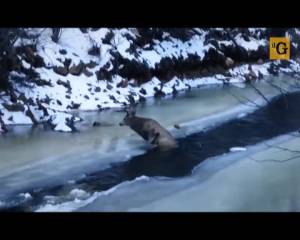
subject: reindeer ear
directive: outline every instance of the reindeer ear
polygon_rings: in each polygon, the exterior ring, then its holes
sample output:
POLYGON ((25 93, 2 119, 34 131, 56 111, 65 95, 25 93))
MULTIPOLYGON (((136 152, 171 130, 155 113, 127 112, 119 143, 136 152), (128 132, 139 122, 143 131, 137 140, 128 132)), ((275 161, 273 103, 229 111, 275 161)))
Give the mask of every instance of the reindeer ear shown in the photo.
POLYGON ((136 110, 132 108, 128 111, 128 115, 131 116, 135 116, 136 112, 136 110))

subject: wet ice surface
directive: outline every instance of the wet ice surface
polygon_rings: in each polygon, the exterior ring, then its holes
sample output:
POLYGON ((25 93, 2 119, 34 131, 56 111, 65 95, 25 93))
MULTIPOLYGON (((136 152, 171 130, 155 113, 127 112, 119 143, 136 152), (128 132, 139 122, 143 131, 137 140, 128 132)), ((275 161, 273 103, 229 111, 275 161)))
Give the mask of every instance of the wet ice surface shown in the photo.
MULTIPOLYGON (((1 152, 0 165, 0 178, 1 184, 0 201, 11 194, 25 193, 33 188, 37 191, 43 187, 58 184, 72 185, 58 193, 62 195, 69 195, 73 188, 77 190, 78 186, 71 186, 76 182, 72 179, 84 178, 88 174, 109 167, 111 163, 126 161, 135 155, 141 154, 151 148, 128 128, 117 126, 125 114, 121 112, 108 111, 99 113, 85 113, 83 117, 87 120, 81 124, 81 133, 72 134, 47 132, 36 130, 32 132, 24 130, 24 128, 17 128, 15 132, 7 136, 0 138, 0 148, 1 152), (94 120, 104 123, 102 127, 92 128, 90 126, 94 120), (17 133, 18 129, 24 133, 17 133)), ((248 87, 224 86, 226 87, 213 87, 195 90, 175 99, 167 99, 148 103, 138 109, 138 115, 154 118, 170 129, 175 136, 182 137, 202 130, 206 127, 211 127, 215 124, 219 124, 227 120, 243 115, 248 111, 254 111, 253 104, 246 104, 247 99, 256 100, 260 104, 265 103, 252 88, 248 87), (181 128, 177 130, 172 126, 177 123, 181 128), (239 97, 239 102, 233 95, 239 97)), ((265 83, 261 83, 256 86, 266 95, 270 97, 277 95, 278 90, 265 83)), ((89 195, 84 193, 85 189, 80 189, 74 192, 81 193, 77 195, 73 192, 72 199, 78 202, 85 198, 89 199, 89 195)), ((297 82, 290 79, 280 79, 282 86, 293 89, 292 85, 297 82)), ((47 196, 52 201, 60 196, 47 196)), ((117 204, 114 209, 118 209, 117 204)))
POLYGON ((121 184, 105 192, 96 193, 90 198, 85 201, 74 201, 56 205, 45 205, 38 211, 81 211, 85 212, 96 211, 137 211, 142 212, 193 211, 206 211, 210 212, 231 211, 300 211, 300 192, 297 183, 299 181, 300 153, 283 151, 286 147, 292 151, 298 151, 300 142, 299 133, 293 133, 269 140, 251 147, 245 152, 231 153, 208 159, 195 168, 191 176, 180 178, 169 178, 157 177, 138 179, 121 184))
POLYGON ((258 145, 249 149, 249 152, 245 155, 231 153, 225 156, 207 160, 197 168, 192 176, 180 179, 168 180, 162 180, 152 179, 146 183, 135 183, 118 191, 114 192, 111 196, 101 197, 86 207, 79 210, 82 211, 141 211, 145 212, 152 211, 236 211, 300 211, 300 193, 298 183, 300 179, 299 171, 300 163, 300 153, 294 153, 273 147, 269 148, 264 144, 270 144, 289 149, 299 151, 300 140, 299 135, 296 137, 285 136, 258 145), (215 167, 219 165, 223 165, 222 168, 215 167), (224 167, 225 162, 229 165, 224 167))

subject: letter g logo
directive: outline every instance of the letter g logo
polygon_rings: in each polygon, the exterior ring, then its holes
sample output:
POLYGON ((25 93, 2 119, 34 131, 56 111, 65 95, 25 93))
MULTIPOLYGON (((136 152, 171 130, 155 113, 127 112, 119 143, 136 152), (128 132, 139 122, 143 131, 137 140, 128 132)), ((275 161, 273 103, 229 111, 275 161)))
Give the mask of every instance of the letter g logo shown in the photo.
POLYGON ((281 37, 271 37, 270 40, 270 45, 269 43, 270 49, 269 48, 270 54, 270 59, 273 60, 286 60, 290 59, 290 40, 289 38, 281 37))
POLYGON ((277 42, 276 49, 276 50, 278 54, 286 54, 288 49, 286 43, 284 42, 279 42, 278 44, 277 42))

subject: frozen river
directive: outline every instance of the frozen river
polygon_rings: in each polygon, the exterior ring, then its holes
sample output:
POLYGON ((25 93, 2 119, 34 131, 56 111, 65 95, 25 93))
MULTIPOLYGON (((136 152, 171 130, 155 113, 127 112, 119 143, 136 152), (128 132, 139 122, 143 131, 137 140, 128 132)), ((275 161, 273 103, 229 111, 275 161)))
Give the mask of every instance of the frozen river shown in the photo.
MULTIPOLYGON (((250 156, 252 148, 263 149, 260 142, 294 131, 297 126, 296 121, 289 122, 283 116, 268 125, 268 115, 263 111, 259 117, 270 129, 261 129, 264 134, 260 135, 257 118, 247 118, 246 114, 255 111, 257 106, 262 106, 267 103, 251 86, 241 85, 203 87, 184 93, 174 99, 170 98, 155 101, 151 99, 138 108, 137 114, 156 119, 179 139, 181 144, 177 152, 162 154, 151 148, 139 137, 127 127, 120 127, 119 123, 124 116, 124 112, 114 110, 80 113, 85 120, 79 124, 80 132, 72 134, 51 132, 22 126, 16 127, 8 135, 0 137, 0 205, 3 209, 11 208, 23 211, 67 211, 71 210, 88 211, 167 211, 272 210, 280 206, 274 189, 274 204, 257 204, 266 186, 280 180, 280 175, 284 180, 280 186, 288 191, 284 184, 288 184, 296 173, 296 159, 287 164, 259 163, 245 157, 250 156), (244 129, 245 133, 235 131, 237 126, 235 122, 230 125, 227 121, 241 119, 247 122, 244 129), (241 152, 229 153, 225 156, 214 157, 228 152, 230 147, 252 144, 241 152), (287 126, 275 130, 281 118, 287 126), (99 127, 91 127, 94 120, 103 124, 99 127), (260 181, 262 187, 257 189, 257 196, 253 192, 260 181), (232 201, 233 196, 240 197, 239 201, 232 201), (277 177, 269 184, 271 178, 272 174, 277 177), (173 124, 178 124, 181 128, 175 129, 173 124), (229 124, 226 128, 222 127, 224 123, 229 124), (252 186, 250 179, 257 184, 252 186), (229 156, 229 160, 220 160, 229 156), (231 140, 226 144, 226 137, 231 140), (240 160, 233 161, 236 157, 240 160)), ((298 90, 298 80, 280 77, 272 82, 289 91, 298 90)), ((270 99, 280 94, 278 89, 264 81, 254 85, 270 99)), ((286 207, 278 208, 285 210, 297 209, 297 192, 290 190, 290 194, 294 193, 293 208, 286 207)), ((272 107, 284 108, 285 104, 272 107)), ((292 120, 298 116, 291 115, 292 120)), ((286 203, 287 199, 279 198, 286 203)), ((272 109, 269 117, 273 117, 272 109)), ((278 117, 279 113, 273 113, 278 117)))

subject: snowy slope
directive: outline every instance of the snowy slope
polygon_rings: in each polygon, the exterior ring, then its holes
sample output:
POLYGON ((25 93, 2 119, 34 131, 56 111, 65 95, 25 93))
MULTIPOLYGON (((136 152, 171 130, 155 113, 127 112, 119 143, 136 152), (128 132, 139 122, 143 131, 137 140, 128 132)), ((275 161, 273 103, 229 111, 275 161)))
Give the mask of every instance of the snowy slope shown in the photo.
POLYGON ((31 124, 35 122, 41 122, 48 123, 54 131, 72 131, 74 123, 80 119, 72 117, 72 110, 100 110, 108 108, 119 108, 128 103, 127 96, 131 95, 137 100, 143 100, 147 97, 162 96, 205 84, 218 84, 243 82, 260 78, 273 72, 269 70, 271 65, 276 66, 277 72, 298 72, 300 68, 296 61, 291 61, 288 67, 280 67, 280 62, 271 63, 262 58, 260 62, 254 62, 241 64, 234 59, 236 53, 230 54, 231 49, 242 49, 249 54, 249 62, 253 58, 251 54, 260 54, 260 47, 267 48, 269 43, 263 36, 265 29, 250 29, 246 39, 243 33, 232 32, 232 39, 228 38, 224 29, 191 29, 178 36, 173 31, 163 30, 158 30, 154 36, 135 28, 121 29, 109 29, 105 28, 81 30, 77 28, 64 28, 57 44, 51 40, 52 29, 28 29, 29 33, 39 35, 36 40, 22 39, 18 40, 15 45, 21 49, 30 44, 35 46, 31 58, 40 57, 44 63, 34 68, 28 61, 29 57, 26 52, 18 55, 21 60, 23 72, 12 72, 11 76, 18 99, 17 103, 12 103, 8 96, 1 96, 0 101, 3 122, 7 125, 16 124, 31 124), (19 78, 27 78, 31 80, 25 85, 20 83, 19 78), (24 69, 28 71, 33 70, 37 77, 31 77, 24 69), (229 57, 231 64, 226 66, 228 59, 229 57), (224 64, 221 68, 216 64, 224 64), (213 40, 217 40, 216 44, 213 40))

